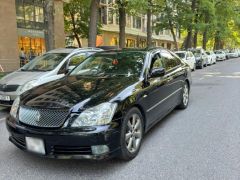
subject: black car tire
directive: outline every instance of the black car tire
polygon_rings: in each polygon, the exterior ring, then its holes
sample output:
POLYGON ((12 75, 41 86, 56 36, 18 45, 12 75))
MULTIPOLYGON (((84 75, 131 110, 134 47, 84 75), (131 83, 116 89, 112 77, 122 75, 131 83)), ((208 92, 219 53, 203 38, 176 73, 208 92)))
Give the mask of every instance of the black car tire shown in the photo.
POLYGON ((188 107, 189 101, 189 86, 187 82, 185 82, 183 86, 182 92, 181 95, 180 99, 181 97, 181 99, 180 103, 178 107, 180 109, 186 109, 188 107), (185 101, 186 99, 184 98, 187 98, 187 102, 185 101))
POLYGON ((202 62, 201 65, 198 67, 201 69, 205 68, 204 67, 202 62))
MULTIPOLYGON (((121 132, 120 143, 121 147, 119 157, 120 159, 128 161, 131 160, 136 157, 140 149, 144 131, 143 132, 144 126, 143 122, 143 117, 141 113, 138 108, 134 107, 129 110, 124 117, 122 124, 121 132), (128 123, 133 116, 133 115, 137 115, 140 121, 140 127, 139 131, 141 135, 139 143, 136 149, 136 151, 132 152, 131 152, 128 150, 126 136, 127 138, 127 131, 132 131, 128 129, 128 123)), ((130 136, 133 138, 134 135, 130 136)))
POLYGON ((194 66, 192 70, 193 71, 197 70, 196 69, 196 64, 194 64, 194 66))

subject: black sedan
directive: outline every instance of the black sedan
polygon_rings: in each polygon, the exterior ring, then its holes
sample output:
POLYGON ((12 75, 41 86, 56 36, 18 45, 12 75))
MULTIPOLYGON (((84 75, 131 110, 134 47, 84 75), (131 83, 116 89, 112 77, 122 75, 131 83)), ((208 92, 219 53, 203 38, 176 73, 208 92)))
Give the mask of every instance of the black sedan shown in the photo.
POLYGON ((62 79, 45 84, 34 88, 26 92, 15 100, 9 116, 6 121, 7 128, 10 135, 9 140, 19 148, 25 151, 34 153, 45 157, 56 158, 77 158, 100 159, 111 157, 119 157, 126 160, 132 159, 138 154, 144 134, 155 124, 175 108, 185 109, 188 105, 191 80, 191 70, 188 65, 181 61, 174 53, 163 49, 154 48, 146 50, 116 50, 101 52, 94 55, 88 58, 65 77, 62 79))

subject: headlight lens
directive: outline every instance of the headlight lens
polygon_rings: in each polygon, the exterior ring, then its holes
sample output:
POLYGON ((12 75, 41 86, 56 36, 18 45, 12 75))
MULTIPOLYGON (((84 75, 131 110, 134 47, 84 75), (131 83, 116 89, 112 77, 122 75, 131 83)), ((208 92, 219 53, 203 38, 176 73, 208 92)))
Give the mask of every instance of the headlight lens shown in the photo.
POLYGON ((82 112, 74 121, 71 126, 72 127, 77 127, 90 126, 105 125, 111 122, 112 119, 114 114, 117 107, 117 104, 115 103, 103 103, 99 105, 88 109, 82 112))
POLYGON ((20 102, 20 97, 18 96, 14 101, 12 107, 11 108, 10 115, 14 117, 15 119, 17 116, 17 114, 20 102))
POLYGON ((28 90, 29 90, 34 87, 37 86, 36 80, 31 80, 33 81, 30 81, 26 83, 19 88, 18 94, 20 95, 28 90))

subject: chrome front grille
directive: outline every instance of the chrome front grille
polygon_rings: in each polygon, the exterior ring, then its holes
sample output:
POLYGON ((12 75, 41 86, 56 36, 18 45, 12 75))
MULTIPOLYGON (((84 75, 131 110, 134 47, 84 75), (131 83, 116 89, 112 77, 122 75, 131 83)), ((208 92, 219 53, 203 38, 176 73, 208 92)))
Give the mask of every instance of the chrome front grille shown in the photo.
POLYGON ((37 127, 52 128, 56 128, 61 127, 64 123, 68 115, 68 110, 44 109, 40 109, 28 107, 20 107, 19 112, 19 121, 24 124, 37 127))

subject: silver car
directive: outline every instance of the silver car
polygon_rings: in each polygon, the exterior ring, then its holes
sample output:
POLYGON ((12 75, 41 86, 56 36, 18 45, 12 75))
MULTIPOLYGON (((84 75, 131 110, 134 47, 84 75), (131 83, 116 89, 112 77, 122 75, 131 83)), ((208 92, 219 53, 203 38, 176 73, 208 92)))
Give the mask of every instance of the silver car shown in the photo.
POLYGON ((83 61, 86 57, 97 52, 103 51, 102 49, 96 48, 79 48, 75 49, 67 48, 58 49, 52 50, 42 55, 35 58, 27 64, 18 70, 7 75, 0 80, 0 106, 11 106, 16 97, 26 91, 36 86, 64 77, 66 73, 72 69, 77 65, 83 61))

